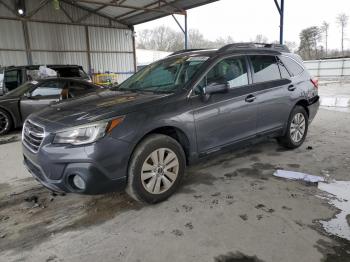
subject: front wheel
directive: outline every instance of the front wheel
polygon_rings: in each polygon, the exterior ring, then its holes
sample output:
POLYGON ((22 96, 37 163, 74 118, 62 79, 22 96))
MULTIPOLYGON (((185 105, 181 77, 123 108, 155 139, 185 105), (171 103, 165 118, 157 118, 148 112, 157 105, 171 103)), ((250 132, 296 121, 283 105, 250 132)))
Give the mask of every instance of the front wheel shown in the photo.
POLYGON ((186 163, 184 151, 179 143, 174 139, 168 136, 159 134, 155 134, 147 137, 138 145, 133 154, 129 165, 127 193, 133 198, 138 201, 150 203, 155 203, 160 202, 166 199, 175 192, 179 185, 184 174, 186 163))
POLYGON ((12 120, 9 114, 5 111, 4 110, 0 109, 0 135, 4 135, 8 133, 11 130, 12 126, 12 120))
POLYGON ((277 139, 282 146, 292 149, 299 147, 304 141, 306 137, 308 129, 308 115, 306 111, 303 107, 299 106, 296 106, 292 111, 288 121, 287 130, 284 136, 277 139))

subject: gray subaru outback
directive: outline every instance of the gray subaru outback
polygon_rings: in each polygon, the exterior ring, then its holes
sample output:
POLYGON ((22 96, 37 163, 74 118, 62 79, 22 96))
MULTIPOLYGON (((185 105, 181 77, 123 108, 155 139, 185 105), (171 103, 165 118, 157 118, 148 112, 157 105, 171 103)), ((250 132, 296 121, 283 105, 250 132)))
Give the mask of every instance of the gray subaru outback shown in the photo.
POLYGON ((53 191, 92 194, 103 193, 125 189, 136 200, 153 203, 164 200, 174 193, 179 186, 184 175, 186 166, 203 158, 212 153, 226 148, 245 145, 263 137, 275 137, 280 144, 291 149, 299 147, 304 141, 310 124, 317 112, 319 105, 317 82, 311 78, 299 56, 291 53, 284 45, 242 43, 228 45, 216 50, 187 50, 177 52, 144 68, 115 88, 104 92, 98 92, 57 104, 52 105, 41 111, 30 115, 24 124, 22 137, 24 160, 25 165, 31 174, 46 187, 53 191))

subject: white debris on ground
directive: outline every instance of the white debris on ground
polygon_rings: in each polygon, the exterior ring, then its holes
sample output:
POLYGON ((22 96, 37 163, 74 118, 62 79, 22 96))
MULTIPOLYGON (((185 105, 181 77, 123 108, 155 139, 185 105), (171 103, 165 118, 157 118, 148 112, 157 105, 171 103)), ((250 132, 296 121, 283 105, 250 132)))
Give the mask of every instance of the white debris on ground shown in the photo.
POLYGON ((321 221, 321 223, 327 232, 340 237, 350 240, 350 181, 331 181, 333 182, 328 184, 326 183, 318 183, 318 187, 319 189, 333 195, 328 198, 330 204, 334 206, 340 210, 340 214, 339 212, 335 217, 328 221, 321 221))
POLYGON ((300 180, 313 183, 321 182, 325 182, 326 181, 324 177, 311 175, 299 172, 290 171, 282 170, 276 170, 274 174, 273 175, 277 177, 289 179, 294 180, 300 180))
POLYGON ((319 189, 329 194, 326 198, 328 200, 329 204, 339 209, 340 211, 335 217, 327 221, 320 221, 324 229, 330 234, 350 240, 350 181, 343 181, 329 180, 328 177, 326 178, 320 176, 316 176, 298 172, 282 170, 276 170, 273 175, 277 177, 293 180, 300 180, 313 183, 318 183, 318 189, 319 189))

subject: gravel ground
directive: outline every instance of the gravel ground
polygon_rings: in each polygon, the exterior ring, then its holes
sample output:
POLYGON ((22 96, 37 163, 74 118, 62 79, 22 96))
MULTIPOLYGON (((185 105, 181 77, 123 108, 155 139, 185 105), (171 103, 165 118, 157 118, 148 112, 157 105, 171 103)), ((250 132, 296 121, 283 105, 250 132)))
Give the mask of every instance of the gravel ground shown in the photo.
POLYGON ((328 174, 338 180, 349 180, 350 163, 349 148, 350 114, 321 109, 310 129, 306 142, 298 149, 290 151, 280 148, 273 139, 251 147, 215 156, 189 168, 181 190, 167 201, 153 206, 146 206, 136 203, 122 192, 99 196, 88 196, 74 195, 58 196, 52 195, 29 176, 23 167, 18 132, 0 140, 0 261, 156 261, 288 261, 292 262, 335 261, 350 261, 350 242, 326 233, 320 223, 335 216, 339 211, 328 203, 325 193, 312 184, 275 178, 271 175, 277 168, 317 175, 328 174))

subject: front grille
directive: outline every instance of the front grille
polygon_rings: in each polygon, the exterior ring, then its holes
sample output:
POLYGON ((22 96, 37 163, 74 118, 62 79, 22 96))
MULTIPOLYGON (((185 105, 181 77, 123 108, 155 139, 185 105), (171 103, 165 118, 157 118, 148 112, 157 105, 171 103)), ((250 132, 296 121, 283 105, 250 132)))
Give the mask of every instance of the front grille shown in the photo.
POLYGON ((22 134, 22 141, 24 145, 34 153, 38 152, 39 149, 41 145, 45 135, 44 129, 36 124, 32 122, 28 119, 24 124, 22 134))

